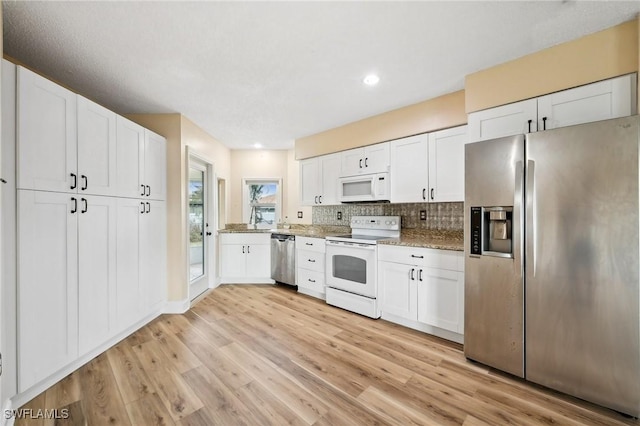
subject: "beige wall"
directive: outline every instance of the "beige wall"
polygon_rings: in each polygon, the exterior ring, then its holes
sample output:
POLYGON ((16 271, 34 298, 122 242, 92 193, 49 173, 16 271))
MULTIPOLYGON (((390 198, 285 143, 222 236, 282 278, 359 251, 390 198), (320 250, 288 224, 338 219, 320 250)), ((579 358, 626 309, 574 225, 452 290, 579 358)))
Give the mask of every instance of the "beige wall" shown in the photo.
POLYGON ((534 53, 520 58, 467 76, 465 81, 466 111, 471 112, 506 104, 637 71, 639 67, 639 48, 638 19, 602 31, 534 53))
POLYGON ((188 145, 192 151, 213 162, 216 174, 230 182, 230 150, 185 117, 179 114, 129 114, 128 118, 153 131, 164 136, 167 140, 167 274, 168 288, 167 295, 169 301, 182 301, 188 297, 188 284, 187 272, 188 258, 186 240, 186 229, 187 225, 186 208, 187 199, 186 186, 187 174, 186 149, 188 145))
POLYGON ((465 109, 465 96, 464 91, 458 91, 450 94, 391 111, 310 136, 300 138, 295 141, 295 158, 299 160, 325 154, 363 146, 450 127, 466 124, 467 120, 465 109))
POLYGON ((288 151, 284 150, 231 150, 230 212, 229 223, 243 223, 242 210, 242 180, 248 178, 273 178, 282 179, 283 184, 282 193, 282 208, 283 216, 287 214, 287 207, 289 199, 289 194, 288 190, 290 181, 288 174, 289 169, 288 162, 288 151))

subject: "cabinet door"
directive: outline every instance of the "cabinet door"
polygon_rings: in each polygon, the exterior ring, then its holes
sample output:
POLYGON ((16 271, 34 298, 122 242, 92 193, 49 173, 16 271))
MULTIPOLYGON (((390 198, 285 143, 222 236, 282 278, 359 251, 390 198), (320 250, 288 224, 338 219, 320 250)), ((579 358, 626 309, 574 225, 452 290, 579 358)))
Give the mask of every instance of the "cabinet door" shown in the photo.
POLYGON ((140 168, 144 166, 144 128, 118 115, 116 121, 117 129, 116 150, 117 174, 116 178, 117 192, 118 196, 134 198, 144 196, 144 189, 142 186, 140 168))
POLYGON ((303 160, 300 163, 300 201, 302 205, 314 205, 318 203, 318 196, 320 195, 319 180, 319 165, 318 158, 313 158, 309 159, 303 160))
POLYGON ((360 174, 365 172, 364 165, 364 148, 358 148, 342 152, 340 155, 341 157, 341 176, 352 176, 360 174))
POLYGON ((145 213, 141 215, 140 244, 140 264, 141 286, 143 294, 142 302, 145 314, 151 313, 160 308, 166 300, 166 267, 167 263, 166 248, 166 203, 161 201, 145 201, 145 213))
MULTIPOLYGON (((240 278, 245 277, 246 253, 246 245, 234 244, 222 244, 220 247, 220 273, 222 278, 240 278)), ((268 272, 266 276, 270 275, 268 272)))
POLYGON ((79 192, 96 195, 116 195, 116 114, 97 104, 78 95, 77 101, 78 139, 78 184, 79 192))
POLYGON ((33 189, 62 192, 76 192, 77 183, 76 95, 68 90, 22 67, 18 67, 17 81, 17 184, 19 189, 33 189))
POLYGON ((428 161, 427 163, 428 150, 427 135, 419 135, 405 138, 390 142, 390 168, 391 202, 417 202, 426 201, 427 197, 428 183, 428 161))
POLYGON ((319 204, 331 205, 338 204, 338 179, 340 175, 341 162, 339 154, 332 154, 319 157, 320 180, 320 191, 319 204))
POLYGON ((417 295, 418 305, 418 321, 433 326, 458 333, 463 333, 464 313, 464 280, 462 272, 430 268, 424 268, 419 275, 417 295))
POLYGON ((252 244, 246 246, 246 269, 245 276, 249 278, 269 278, 271 273, 270 268, 271 261, 270 250, 270 244, 252 244))
POLYGON ((78 354, 77 226, 78 214, 74 212, 73 194, 19 190, 18 195, 18 278, 18 352, 20 356, 18 367, 18 386, 21 393, 77 358, 78 354))
POLYGON ((436 132, 429 134, 429 190, 427 195, 430 202, 449 202, 464 201, 464 174, 465 170, 464 166, 465 158, 464 146, 467 142, 468 138, 467 133, 467 126, 460 126, 458 127, 436 132))
POLYGON ((118 325, 118 331, 121 331, 140 320, 143 316, 140 259, 140 230, 144 208, 144 202, 134 199, 118 198, 117 203, 117 235, 116 244, 117 248, 116 289, 116 302, 118 325))
POLYGON ((143 184, 148 185, 147 192, 147 197, 156 200, 166 200, 166 142, 165 138, 145 129, 144 175, 143 184))
POLYGON ((377 144, 365 147, 364 152, 363 164, 364 166, 364 173, 377 173, 389 171, 389 163, 390 159, 389 150, 390 145, 387 141, 386 143, 377 144))
POLYGON ((555 93, 538 98, 538 129, 544 130, 626 116, 635 114, 636 105, 635 96, 635 74, 631 74, 620 77, 599 82, 555 93))
POLYGON ((417 280, 418 269, 414 266, 389 262, 378 262, 378 276, 382 302, 382 312, 394 315, 414 321, 417 320, 417 280))
POLYGON ((80 200, 78 222, 78 278, 79 322, 79 354, 82 355, 97 347, 116 334, 117 328, 116 295, 116 245, 117 199, 112 197, 90 196, 83 196, 80 200))
POLYGON ((468 114, 468 126, 469 142, 474 142, 502 137, 528 133, 537 131, 537 99, 530 99, 523 101, 468 114))

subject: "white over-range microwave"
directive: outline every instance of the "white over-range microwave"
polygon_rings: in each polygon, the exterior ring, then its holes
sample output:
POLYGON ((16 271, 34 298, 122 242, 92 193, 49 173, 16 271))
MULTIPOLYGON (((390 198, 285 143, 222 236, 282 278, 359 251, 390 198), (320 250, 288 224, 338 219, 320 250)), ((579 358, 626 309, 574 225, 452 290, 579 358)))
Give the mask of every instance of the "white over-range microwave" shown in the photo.
POLYGON ((343 177, 339 178, 338 198, 340 202, 346 203, 355 202, 390 202, 390 185, 388 172, 381 173, 360 175, 356 176, 343 177))

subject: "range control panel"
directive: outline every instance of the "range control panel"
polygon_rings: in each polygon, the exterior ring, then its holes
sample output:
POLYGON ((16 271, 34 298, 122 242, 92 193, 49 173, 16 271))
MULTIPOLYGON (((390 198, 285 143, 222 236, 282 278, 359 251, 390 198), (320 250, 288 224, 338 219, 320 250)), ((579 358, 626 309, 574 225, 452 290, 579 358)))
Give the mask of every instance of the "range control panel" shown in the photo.
POLYGON ((470 231, 471 235, 470 242, 470 254, 477 255, 482 255, 482 221, 483 217, 482 212, 482 207, 471 207, 470 224, 470 231))
POLYGON ((400 230, 401 222, 400 216, 352 216, 350 224, 352 229, 360 229, 383 230, 400 230))

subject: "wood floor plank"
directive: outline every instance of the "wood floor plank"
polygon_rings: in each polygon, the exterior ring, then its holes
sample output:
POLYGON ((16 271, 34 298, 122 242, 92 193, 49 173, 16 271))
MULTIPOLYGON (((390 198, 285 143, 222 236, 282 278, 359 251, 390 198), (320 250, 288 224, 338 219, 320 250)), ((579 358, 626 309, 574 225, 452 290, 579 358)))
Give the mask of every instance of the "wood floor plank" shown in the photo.
POLYGON ((80 372, 79 376, 83 394, 82 404, 84 413, 88 424, 92 425, 97 424, 130 425, 131 423, 106 354, 103 353, 80 368, 80 372))
POLYGON ((127 411, 133 425, 171 426, 175 424, 166 408, 163 404, 157 393, 151 393, 146 396, 129 403, 126 406, 127 411))
POLYGON ((156 390, 143 366, 127 341, 123 341, 109 350, 106 354, 110 364, 124 403, 127 404, 154 393, 156 390))
POLYGON ((39 409, 69 409, 69 419, 21 418, 15 424, 42 426, 57 425, 150 424, 185 425, 327 425, 336 426, 425 424, 478 426, 497 425, 640 426, 640 421, 567 395, 555 392, 465 359, 461 345, 381 320, 375 320, 327 305, 323 301, 299 294, 286 286, 254 285, 223 285, 207 293, 194 308, 182 315, 162 315, 23 406, 37 413, 39 409))
POLYGON ((136 355, 147 370, 150 378, 153 383, 158 395, 169 412, 174 421, 176 421, 194 412, 203 407, 203 404, 194 392, 184 381, 178 371, 174 369, 169 359, 164 354, 158 341, 150 341, 133 348, 136 355))
POLYGON ((328 411, 328 407, 320 400, 310 393, 305 389, 298 386, 289 380, 280 373, 278 368, 254 352, 250 351, 236 343, 233 343, 222 348, 221 351, 226 354, 235 361, 237 360, 247 371, 256 380, 272 392, 276 398, 286 404, 300 417, 305 420, 308 424, 312 424, 319 418, 328 411))

